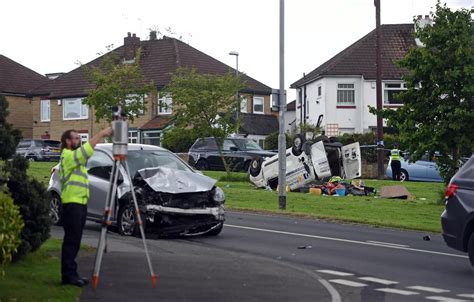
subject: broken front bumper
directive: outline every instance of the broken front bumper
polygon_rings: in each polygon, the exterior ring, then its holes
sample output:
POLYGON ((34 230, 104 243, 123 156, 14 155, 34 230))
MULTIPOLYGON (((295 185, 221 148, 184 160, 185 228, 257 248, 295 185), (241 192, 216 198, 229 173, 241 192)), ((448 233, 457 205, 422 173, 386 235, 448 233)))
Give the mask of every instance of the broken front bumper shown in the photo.
POLYGON ((150 205, 146 205, 147 214, 153 215, 157 213, 175 214, 182 215, 212 215, 218 221, 224 221, 225 211, 223 205, 216 207, 200 208, 188 209, 184 209, 172 207, 167 207, 156 205, 148 204, 150 205))

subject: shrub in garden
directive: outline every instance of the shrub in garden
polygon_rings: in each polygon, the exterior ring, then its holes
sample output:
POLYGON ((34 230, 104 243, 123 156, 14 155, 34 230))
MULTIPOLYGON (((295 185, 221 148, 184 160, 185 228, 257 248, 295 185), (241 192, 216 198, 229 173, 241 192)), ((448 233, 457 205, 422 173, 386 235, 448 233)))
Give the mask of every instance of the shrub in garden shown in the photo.
POLYGON ((12 198, 3 192, 0 192, 0 263, 0 276, 4 273, 3 269, 12 259, 13 254, 17 251, 17 249, 21 242, 20 237, 20 233, 24 225, 18 207, 13 202, 12 198))

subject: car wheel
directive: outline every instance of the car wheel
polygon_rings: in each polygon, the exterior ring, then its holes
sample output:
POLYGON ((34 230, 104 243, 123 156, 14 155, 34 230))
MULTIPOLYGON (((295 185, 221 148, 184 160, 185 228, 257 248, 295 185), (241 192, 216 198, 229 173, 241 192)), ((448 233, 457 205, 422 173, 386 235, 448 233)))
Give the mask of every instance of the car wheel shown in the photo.
POLYGON ((206 160, 202 159, 198 161, 195 166, 197 168, 195 169, 202 170, 209 170, 209 165, 206 160))
POLYGON ((409 179, 408 172, 406 170, 402 169, 401 168, 400 176, 400 180, 401 182, 408 181, 409 179))
POLYGON ((301 134, 296 134, 294 138, 293 139, 293 144, 292 151, 295 156, 299 156, 302 152, 303 148, 303 145, 305 141, 305 137, 301 134))
POLYGON ((57 193, 53 193, 51 194, 50 207, 49 215, 51 223, 51 224, 56 225, 60 225, 62 209, 61 200, 57 193))
POLYGON ((224 223, 222 223, 224 222, 220 223, 220 225, 210 231, 205 234, 207 236, 216 236, 220 234, 223 229, 224 223))
POLYGON ((28 156, 28 160, 31 162, 35 162, 36 160, 37 159, 33 156, 29 157, 28 156))
POLYGON ((253 159, 250 164, 249 172, 251 176, 256 177, 259 175, 262 167, 263 160, 261 157, 257 157, 253 159))
POLYGON ((472 232, 470 238, 468 242, 468 253, 470 262, 473 267, 474 265, 474 232, 472 232))
MULTIPOLYGON (((133 236, 140 235, 139 227, 135 209, 134 205, 132 203, 122 206, 119 210, 117 222, 118 230, 120 235, 125 236, 133 236)), ((143 226, 145 229, 145 215, 142 214, 142 220, 143 226)))

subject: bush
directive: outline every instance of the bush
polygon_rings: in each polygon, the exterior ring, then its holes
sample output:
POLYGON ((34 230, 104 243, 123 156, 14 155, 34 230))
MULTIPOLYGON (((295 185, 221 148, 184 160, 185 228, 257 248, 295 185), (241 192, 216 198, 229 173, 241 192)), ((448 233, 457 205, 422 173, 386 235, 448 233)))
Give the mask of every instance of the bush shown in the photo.
MULTIPOLYGON (((279 133, 278 132, 274 132, 265 138, 264 145, 265 149, 268 150, 277 150, 278 148, 278 137, 279 133)), ((286 139, 286 148, 288 148, 292 146, 292 140, 291 136, 287 133, 285 133, 286 139)))
POLYGON ((165 131, 163 139, 162 144, 164 148, 168 149, 173 152, 178 153, 183 153, 187 152, 196 140, 196 139, 200 137, 198 133, 192 129, 170 128, 172 129, 165 131))
POLYGON ((24 223, 24 227, 21 232, 21 243, 18 248, 17 253, 13 255, 13 261, 17 261, 26 255, 28 252, 37 250, 41 245, 45 241, 49 238, 50 229, 49 206, 49 199, 44 185, 38 181, 27 176, 28 161, 23 157, 19 156, 15 156, 12 161, 5 163, 5 169, 9 176, 7 181, 7 185, 15 204, 19 207, 24 223))
POLYGON ((14 204, 12 198, 3 192, 0 192, 0 265, 0 274, 4 274, 3 268, 12 260, 12 256, 16 251, 21 242, 20 237, 20 233, 24 225, 19 212, 19 208, 14 204))
POLYGON ((15 154, 16 148, 21 138, 21 133, 18 129, 14 129, 11 124, 7 123, 6 119, 9 114, 8 109, 8 103, 3 95, 0 95, 0 145, 2 146, 0 149, 0 159, 6 160, 10 158, 15 154))

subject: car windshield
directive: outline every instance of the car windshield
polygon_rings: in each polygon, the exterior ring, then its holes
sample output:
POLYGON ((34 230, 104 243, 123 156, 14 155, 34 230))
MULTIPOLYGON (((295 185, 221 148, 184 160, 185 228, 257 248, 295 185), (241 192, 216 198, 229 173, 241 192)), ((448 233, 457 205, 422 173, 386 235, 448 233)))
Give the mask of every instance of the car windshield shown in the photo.
POLYGON ((127 156, 130 169, 131 176, 133 177, 138 170, 145 168, 165 167, 178 170, 185 171, 193 171, 179 159, 172 154, 167 152, 157 151, 147 151, 141 150, 139 151, 129 151, 128 156, 127 156))
POLYGON ((263 151, 263 149, 254 141, 250 139, 234 139, 233 142, 237 145, 240 150, 245 151, 263 151))

